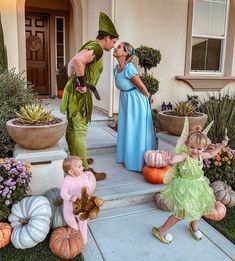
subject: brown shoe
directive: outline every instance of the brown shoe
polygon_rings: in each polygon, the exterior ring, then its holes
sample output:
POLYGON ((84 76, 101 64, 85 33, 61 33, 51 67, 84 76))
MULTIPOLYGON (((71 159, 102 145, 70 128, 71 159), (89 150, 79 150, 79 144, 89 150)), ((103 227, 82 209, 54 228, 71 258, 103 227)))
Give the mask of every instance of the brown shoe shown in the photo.
POLYGON ((87 158, 87 162, 89 166, 90 165, 94 163, 94 159, 92 158, 87 158))
POLYGON ((107 175, 105 174, 107 173, 101 172, 97 172, 95 171, 91 168, 89 168, 88 171, 91 171, 94 175, 96 179, 96 181, 101 181, 105 179, 107 175))

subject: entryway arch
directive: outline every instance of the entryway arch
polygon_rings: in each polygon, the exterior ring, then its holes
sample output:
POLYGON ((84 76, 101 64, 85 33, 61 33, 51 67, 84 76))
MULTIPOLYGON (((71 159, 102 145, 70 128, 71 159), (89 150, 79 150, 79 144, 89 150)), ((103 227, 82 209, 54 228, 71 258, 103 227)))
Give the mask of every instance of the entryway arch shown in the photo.
MULTIPOLYGON (((26 10, 35 10, 35 13, 40 13, 41 15, 50 13, 54 13, 53 20, 57 10, 59 15, 63 11, 63 7, 58 6, 58 0, 55 6, 55 0, 47 1, 49 0, 17 0, 17 7, 18 45, 19 67, 19 71, 26 71, 27 67, 26 40, 26 36, 25 32, 26 28, 25 23, 26 14, 26 10), (28 8, 30 5, 32 8, 28 8)), ((66 11, 69 13, 68 19, 67 23, 69 24, 68 29, 68 35, 69 35, 66 48, 66 61, 75 53, 77 47, 81 45, 86 39, 87 22, 87 2, 84 0, 65 0, 59 3, 65 3, 68 7, 66 11)), ((50 38, 48 39, 49 57, 49 62, 48 75, 50 83, 50 93, 47 93, 52 95, 56 94, 56 63, 55 59, 56 55, 55 46, 54 47, 55 41, 52 39, 55 38, 53 27, 50 24, 49 30, 50 34, 50 38)), ((55 23, 54 21, 50 21, 51 24, 55 23)))

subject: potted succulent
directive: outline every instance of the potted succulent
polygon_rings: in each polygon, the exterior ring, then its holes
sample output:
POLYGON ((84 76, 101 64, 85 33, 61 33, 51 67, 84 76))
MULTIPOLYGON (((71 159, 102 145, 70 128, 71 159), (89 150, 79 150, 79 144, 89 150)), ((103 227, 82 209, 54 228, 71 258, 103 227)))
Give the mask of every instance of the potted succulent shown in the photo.
POLYGON ((67 71, 67 67, 66 65, 58 64, 58 68, 56 77, 57 83, 57 96, 60 98, 62 98, 64 88, 68 80, 67 71))
POLYGON ((142 45, 140 47, 136 49, 136 55, 139 59, 139 64, 141 68, 144 68, 144 72, 140 77, 142 81, 145 85, 147 89, 150 94, 149 100, 152 101, 152 96, 158 91, 159 85, 159 81, 152 75, 147 72, 153 67, 157 67, 161 60, 161 54, 159 50, 149 47, 142 45))
POLYGON ((158 112, 158 118, 163 129, 163 130, 167 131, 171 134, 178 136, 180 136, 181 132, 182 132, 185 119, 186 115, 188 117, 189 121, 189 130, 193 130, 196 126, 200 125, 203 128, 208 118, 206 114, 199 112, 196 111, 196 107, 189 101, 184 101, 186 102, 180 102, 176 103, 174 110, 167 110, 158 112))
POLYGON ((50 147, 54 145, 61 139, 65 132, 67 125, 67 119, 62 116, 56 116, 52 115, 51 111, 46 111, 41 104, 27 104, 27 105, 20 107, 20 113, 16 112, 17 118, 12 119, 6 122, 7 130, 12 139, 18 144, 25 148, 32 149, 42 149, 50 147))

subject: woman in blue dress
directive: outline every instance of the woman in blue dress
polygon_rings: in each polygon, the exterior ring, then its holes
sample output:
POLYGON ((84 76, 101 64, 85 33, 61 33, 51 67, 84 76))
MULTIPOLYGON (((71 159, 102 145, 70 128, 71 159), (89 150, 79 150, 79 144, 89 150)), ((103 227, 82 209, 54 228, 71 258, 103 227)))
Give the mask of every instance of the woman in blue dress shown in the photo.
POLYGON ((142 171, 144 164, 144 152, 147 150, 151 150, 155 149, 156 145, 155 135, 153 126, 151 109, 148 98, 149 94, 146 87, 141 80, 139 76, 136 67, 133 65, 134 61, 132 60, 138 58, 134 55, 135 49, 128 43, 122 41, 114 51, 113 56, 117 59, 118 63, 114 70, 115 80, 116 87, 120 90, 119 104, 118 123, 117 152, 116 162, 124 164, 127 170, 136 171, 142 171))

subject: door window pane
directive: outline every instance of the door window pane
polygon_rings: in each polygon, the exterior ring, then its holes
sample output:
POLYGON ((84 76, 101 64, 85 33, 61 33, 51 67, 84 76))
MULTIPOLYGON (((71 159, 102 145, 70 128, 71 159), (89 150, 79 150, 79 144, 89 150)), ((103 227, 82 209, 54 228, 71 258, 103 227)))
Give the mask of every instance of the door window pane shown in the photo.
POLYGON ((55 24, 56 26, 56 46, 56 67, 57 69, 65 64, 65 30, 64 32, 65 24, 65 18, 63 17, 57 17, 55 18, 56 20, 55 24))

